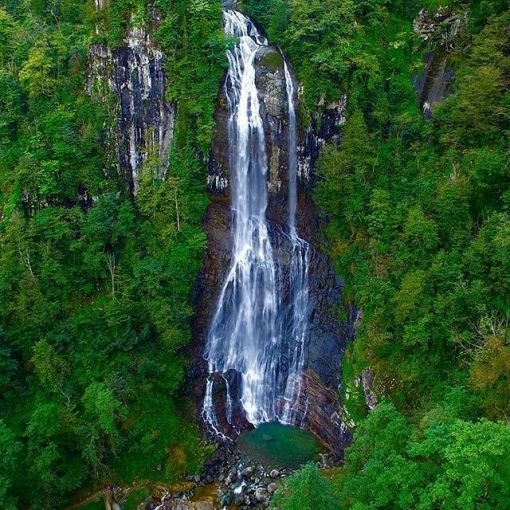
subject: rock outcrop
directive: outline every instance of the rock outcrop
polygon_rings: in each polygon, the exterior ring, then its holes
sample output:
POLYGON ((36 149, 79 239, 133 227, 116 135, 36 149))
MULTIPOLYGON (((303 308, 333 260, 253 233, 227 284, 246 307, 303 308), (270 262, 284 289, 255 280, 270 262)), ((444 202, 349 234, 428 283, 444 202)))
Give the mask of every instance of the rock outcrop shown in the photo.
POLYGON ((455 39, 463 32, 467 25, 468 19, 468 14, 466 10, 457 11, 453 6, 440 6, 435 12, 431 12, 425 8, 421 9, 413 24, 414 31, 422 41, 449 51, 453 50, 455 45, 455 39))
POLYGON ((378 398, 374 386, 374 378, 373 371, 369 368, 367 368, 362 371, 361 382, 365 399, 366 407, 371 411, 376 407, 378 403, 378 398))
POLYGON ((341 135, 340 128, 345 124, 346 120, 344 115, 347 105, 347 96, 344 95, 338 102, 331 104, 326 107, 322 104, 323 110, 321 114, 313 116, 304 137, 303 136, 298 147, 298 174, 300 178, 308 182, 313 186, 316 180, 316 176, 314 172, 316 162, 319 157, 321 149, 328 143, 339 143, 341 140, 341 135))
POLYGON ((142 166, 154 157, 153 171, 161 178, 165 177, 169 149, 174 135, 176 115, 176 105, 168 103, 165 98, 166 80, 164 69, 164 56, 146 30, 134 26, 128 32, 124 40, 125 45, 112 51, 104 44, 94 44, 90 50, 87 88, 90 94, 109 105, 113 103, 115 123, 110 135, 116 154, 117 170, 123 180, 133 194, 137 193, 142 166))
MULTIPOLYGON (((303 389, 297 406, 303 418, 302 425, 319 439, 324 446, 331 451, 340 454, 349 445, 351 438, 351 432, 343 410, 338 401, 338 393, 334 385, 326 383, 311 365, 303 374, 301 383, 303 389)), ((329 377, 338 372, 338 366, 334 372, 328 372, 329 377)), ((325 370, 323 368, 322 373, 324 377, 325 370)), ((333 359, 337 358, 336 354, 333 359)))
POLYGON ((426 55, 424 61, 424 69, 414 80, 419 104, 425 118, 429 120, 432 116, 434 106, 444 99, 452 92, 455 75, 455 71, 452 61, 451 54, 455 47, 457 41, 466 28, 468 20, 468 14, 466 10, 456 11, 453 7, 443 6, 433 13, 423 8, 414 21, 413 26, 414 30, 422 44, 430 50, 426 55))
POLYGON ((450 94, 452 90, 455 71, 451 62, 451 58, 449 53, 443 50, 439 50, 425 55, 423 72, 415 79, 415 87, 418 97, 418 101, 423 114, 424 118, 428 120, 432 118, 433 108, 450 94))

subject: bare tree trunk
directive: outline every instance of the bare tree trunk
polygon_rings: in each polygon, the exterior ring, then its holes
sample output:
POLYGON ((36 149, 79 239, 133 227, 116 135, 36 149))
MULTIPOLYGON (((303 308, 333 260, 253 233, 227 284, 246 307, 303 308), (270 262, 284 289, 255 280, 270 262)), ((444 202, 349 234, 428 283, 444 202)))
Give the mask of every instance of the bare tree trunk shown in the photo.
POLYGON ((34 280, 36 280, 35 275, 32 268, 29 250, 27 248, 24 253, 20 248, 18 249, 20 257, 24 262, 31 275, 34 280))
POLYGON ((111 254, 106 255, 107 267, 110 274, 111 286, 111 296, 114 300, 115 297, 115 293, 116 269, 116 264, 115 255, 111 254))

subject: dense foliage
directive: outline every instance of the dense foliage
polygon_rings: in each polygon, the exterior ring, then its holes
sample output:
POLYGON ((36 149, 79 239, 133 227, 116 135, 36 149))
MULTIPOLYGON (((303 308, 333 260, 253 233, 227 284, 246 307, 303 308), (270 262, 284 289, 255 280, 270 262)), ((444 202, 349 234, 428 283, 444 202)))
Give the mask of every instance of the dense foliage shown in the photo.
MULTIPOLYGON (((246 0, 244 4, 288 53, 305 88, 305 115, 348 94, 348 112, 341 145, 325 149, 319 165, 321 179, 314 196, 328 222, 325 234, 334 265, 346 282, 344 305, 360 310, 355 342, 349 347, 344 364, 344 385, 347 410, 358 425, 335 490, 338 506, 359 509, 379 508, 426 509, 507 508, 510 461, 508 448, 510 399, 510 328, 510 168, 508 131, 510 127, 510 15, 507 1, 450 2, 448 9, 461 19, 467 8, 468 24, 449 46, 449 61, 455 68, 454 93, 435 107, 431 122, 423 119, 412 80, 420 73, 425 53, 446 51, 437 39, 423 44, 413 29, 413 21, 421 8, 439 9, 445 2, 270 0, 263 2, 246 0), (368 416, 358 377, 367 369, 373 375, 373 390, 383 402, 368 416)), ((307 477, 295 476, 277 502, 280 508, 297 508, 316 497, 306 493, 307 477)))
MULTIPOLYGON (((190 340, 191 291, 206 243, 199 223, 206 205, 204 157, 211 141, 214 103, 225 64, 220 2, 216 0, 0 0, 0 508, 62 508, 79 488, 138 478, 174 477, 197 467, 203 454, 182 387, 186 357, 183 349, 190 340), (113 172, 111 144, 106 143, 112 118, 107 103, 95 102, 85 92, 88 50, 95 41, 119 48, 130 25, 150 26, 165 55, 169 82, 168 99, 178 104, 178 126, 166 181, 155 180, 153 168, 163 162, 149 158, 135 199, 113 172)), ((434 108, 431 122, 423 119, 412 80, 421 72, 425 53, 446 51, 436 39, 423 44, 413 30, 413 20, 423 6, 434 10, 446 3, 438 0, 244 0, 239 2, 287 53, 304 88, 300 114, 302 121, 347 93, 349 107, 341 145, 323 150, 315 199, 326 221, 325 241, 337 271, 346 281, 344 305, 360 310, 355 342, 348 348, 343 365, 346 410, 358 425, 343 468, 325 477, 312 464, 288 478, 273 500, 279 509, 507 509, 510 498, 510 337, 510 149, 510 18, 508 0, 449 1, 451 12, 467 13, 468 22, 449 49, 456 76, 453 93, 434 108), (368 369, 380 404, 368 414, 358 378, 368 369)))
POLYGON ((510 494, 510 471, 509 467, 510 447, 510 428, 506 423, 484 420, 463 420, 454 415, 459 412, 458 406, 453 413, 451 405, 456 406, 458 396, 446 395, 446 403, 428 411, 416 428, 390 404, 380 404, 368 418, 360 423, 353 446, 349 449, 346 460, 348 472, 340 486, 340 495, 345 506, 355 508, 387 508, 431 510, 439 508, 458 509, 490 508, 501 509, 506 507, 510 494))
POLYGON ((112 167, 111 144, 105 144, 112 119, 105 105, 96 104, 85 92, 89 46, 96 41, 106 43, 113 49, 121 44, 128 24, 144 26, 152 22, 146 2, 127 0, 105 3, 105 8, 97 12, 94 0, 5 0, 0 3, 0 355, 0 508, 61 508, 77 488, 117 480, 128 482, 135 477, 175 477, 185 470, 196 469, 203 453, 197 446, 198 435, 181 392, 186 358, 182 349, 190 340, 191 291, 202 257, 206 239, 198 226, 206 204, 203 154, 210 142, 214 102, 225 65, 221 7, 217 1, 156 1, 160 19, 155 35, 167 56, 167 72, 174 74, 168 99, 179 103, 179 127, 166 182, 155 180, 150 168, 163 162, 149 159, 136 200, 131 197, 122 181, 103 169, 112 167))
POLYGON ((338 503, 335 497, 333 487, 330 481, 325 477, 320 474, 318 469, 313 463, 309 463, 300 470, 292 474, 289 478, 285 480, 283 486, 275 493, 272 503, 282 510, 314 510, 318 508, 322 510, 334 510, 338 508, 338 503))

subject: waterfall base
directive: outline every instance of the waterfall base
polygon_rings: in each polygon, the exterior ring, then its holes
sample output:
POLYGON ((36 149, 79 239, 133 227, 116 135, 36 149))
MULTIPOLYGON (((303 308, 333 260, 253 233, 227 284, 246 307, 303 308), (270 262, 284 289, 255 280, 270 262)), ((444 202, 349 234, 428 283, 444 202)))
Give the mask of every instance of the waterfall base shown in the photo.
MULTIPOLYGON (((307 346, 307 365, 304 370, 305 378, 302 395, 308 395, 307 402, 303 398, 299 400, 299 406, 302 410, 308 405, 307 418, 303 426, 314 434, 329 450, 339 453, 348 444, 350 436, 342 423, 337 391, 340 381, 340 365, 343 348, 350 333, 348 327, 343 327, 338 323, 336 305, 340 300, 341 284, 336 277, 326 255, 313 249, 310 262, 310 294, 314 311, 311 320, 312 341, 307 346)), ((210 193, 211 203, 204 218, 203 227, 208 237, 208 250, 197 282, 194 302, 195 316, 191 357, 195 360, 187 373, 198 410, 202 408, 208 374, 208 367, 202 356, 208 330, 222 282, 230 264, 232 240, 230 203, 224 195, 210 193)), ((222 433, 234 439, 242 432, 254 428, 247 421, 241 410, 234 411, 234 427, 228 424, 226 418, 226 405, 225 380, 216 374, 214 387, 216 412, 222 433)), ((282 266, 290 257, 275 218, 270 217, 270 233, 275 249, 275 257, 282 266)), ((310 220, 306 223, 312 232, 320 229, 313 217, 313 203, 303 200, 299 213, 310 220)), ((309 234, 314 246, 320 242, 309 234)))
MULTIPOLYGON (((335 389, 325 384, 314 370, 308 368, 301 376, 300 385, 302 390, 299 398, 293 405, 293 414, 294 420, 286 423, 272 422, 282 427, 298 428, 309 432, 316 437, 320 444, 329 451, 341 456, 344 448, 348 445, 351 439, 351 432, 343 420, 342 412, 335 389)), ((224 375, 214 374, 209 377, 211 391, 210 400, 213 407, 211 415, 217 418, 213 424, 207 423, 207 431, 218 439, 235 442, 239 437, 256 428, 247 419, 239 399, 239 390, 240 376, 232 371, 224 375), (227 389, 229 387, 231 400, 229 403, 227 389)), ((281 400, 276 403, 276 411, 283 411, 286 402, 281 400)), ((266 428, 267 422, 257 426, 256 430, 266 428)), ((197 386, 197 392, 204 389, 197 386)))
POLYGON ((265 423, 254 430, 243 434, 239 437, 237 444, 241 453, 248 455, 251 459, 267 468, 284 468, 297 469, 309 461, 317 459, 322 450, 316 438, 309 433, 301 429, 276 423, 265 423))

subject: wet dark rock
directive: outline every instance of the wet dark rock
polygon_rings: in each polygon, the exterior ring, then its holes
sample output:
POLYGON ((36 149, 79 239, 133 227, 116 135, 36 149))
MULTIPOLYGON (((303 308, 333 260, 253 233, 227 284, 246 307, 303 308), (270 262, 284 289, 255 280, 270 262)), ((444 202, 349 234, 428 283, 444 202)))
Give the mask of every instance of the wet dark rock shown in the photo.
POLYGON ((432 116, 434 106, 447 97, 451 92, 453 88, 453 81, 455 77, 455 71, 451 59, 451 55, 447 51, 441 50, 425 55, 424 70, 415 78, 414 83, 418 98, 419 104, 425 118, 429 120, 432 116))

